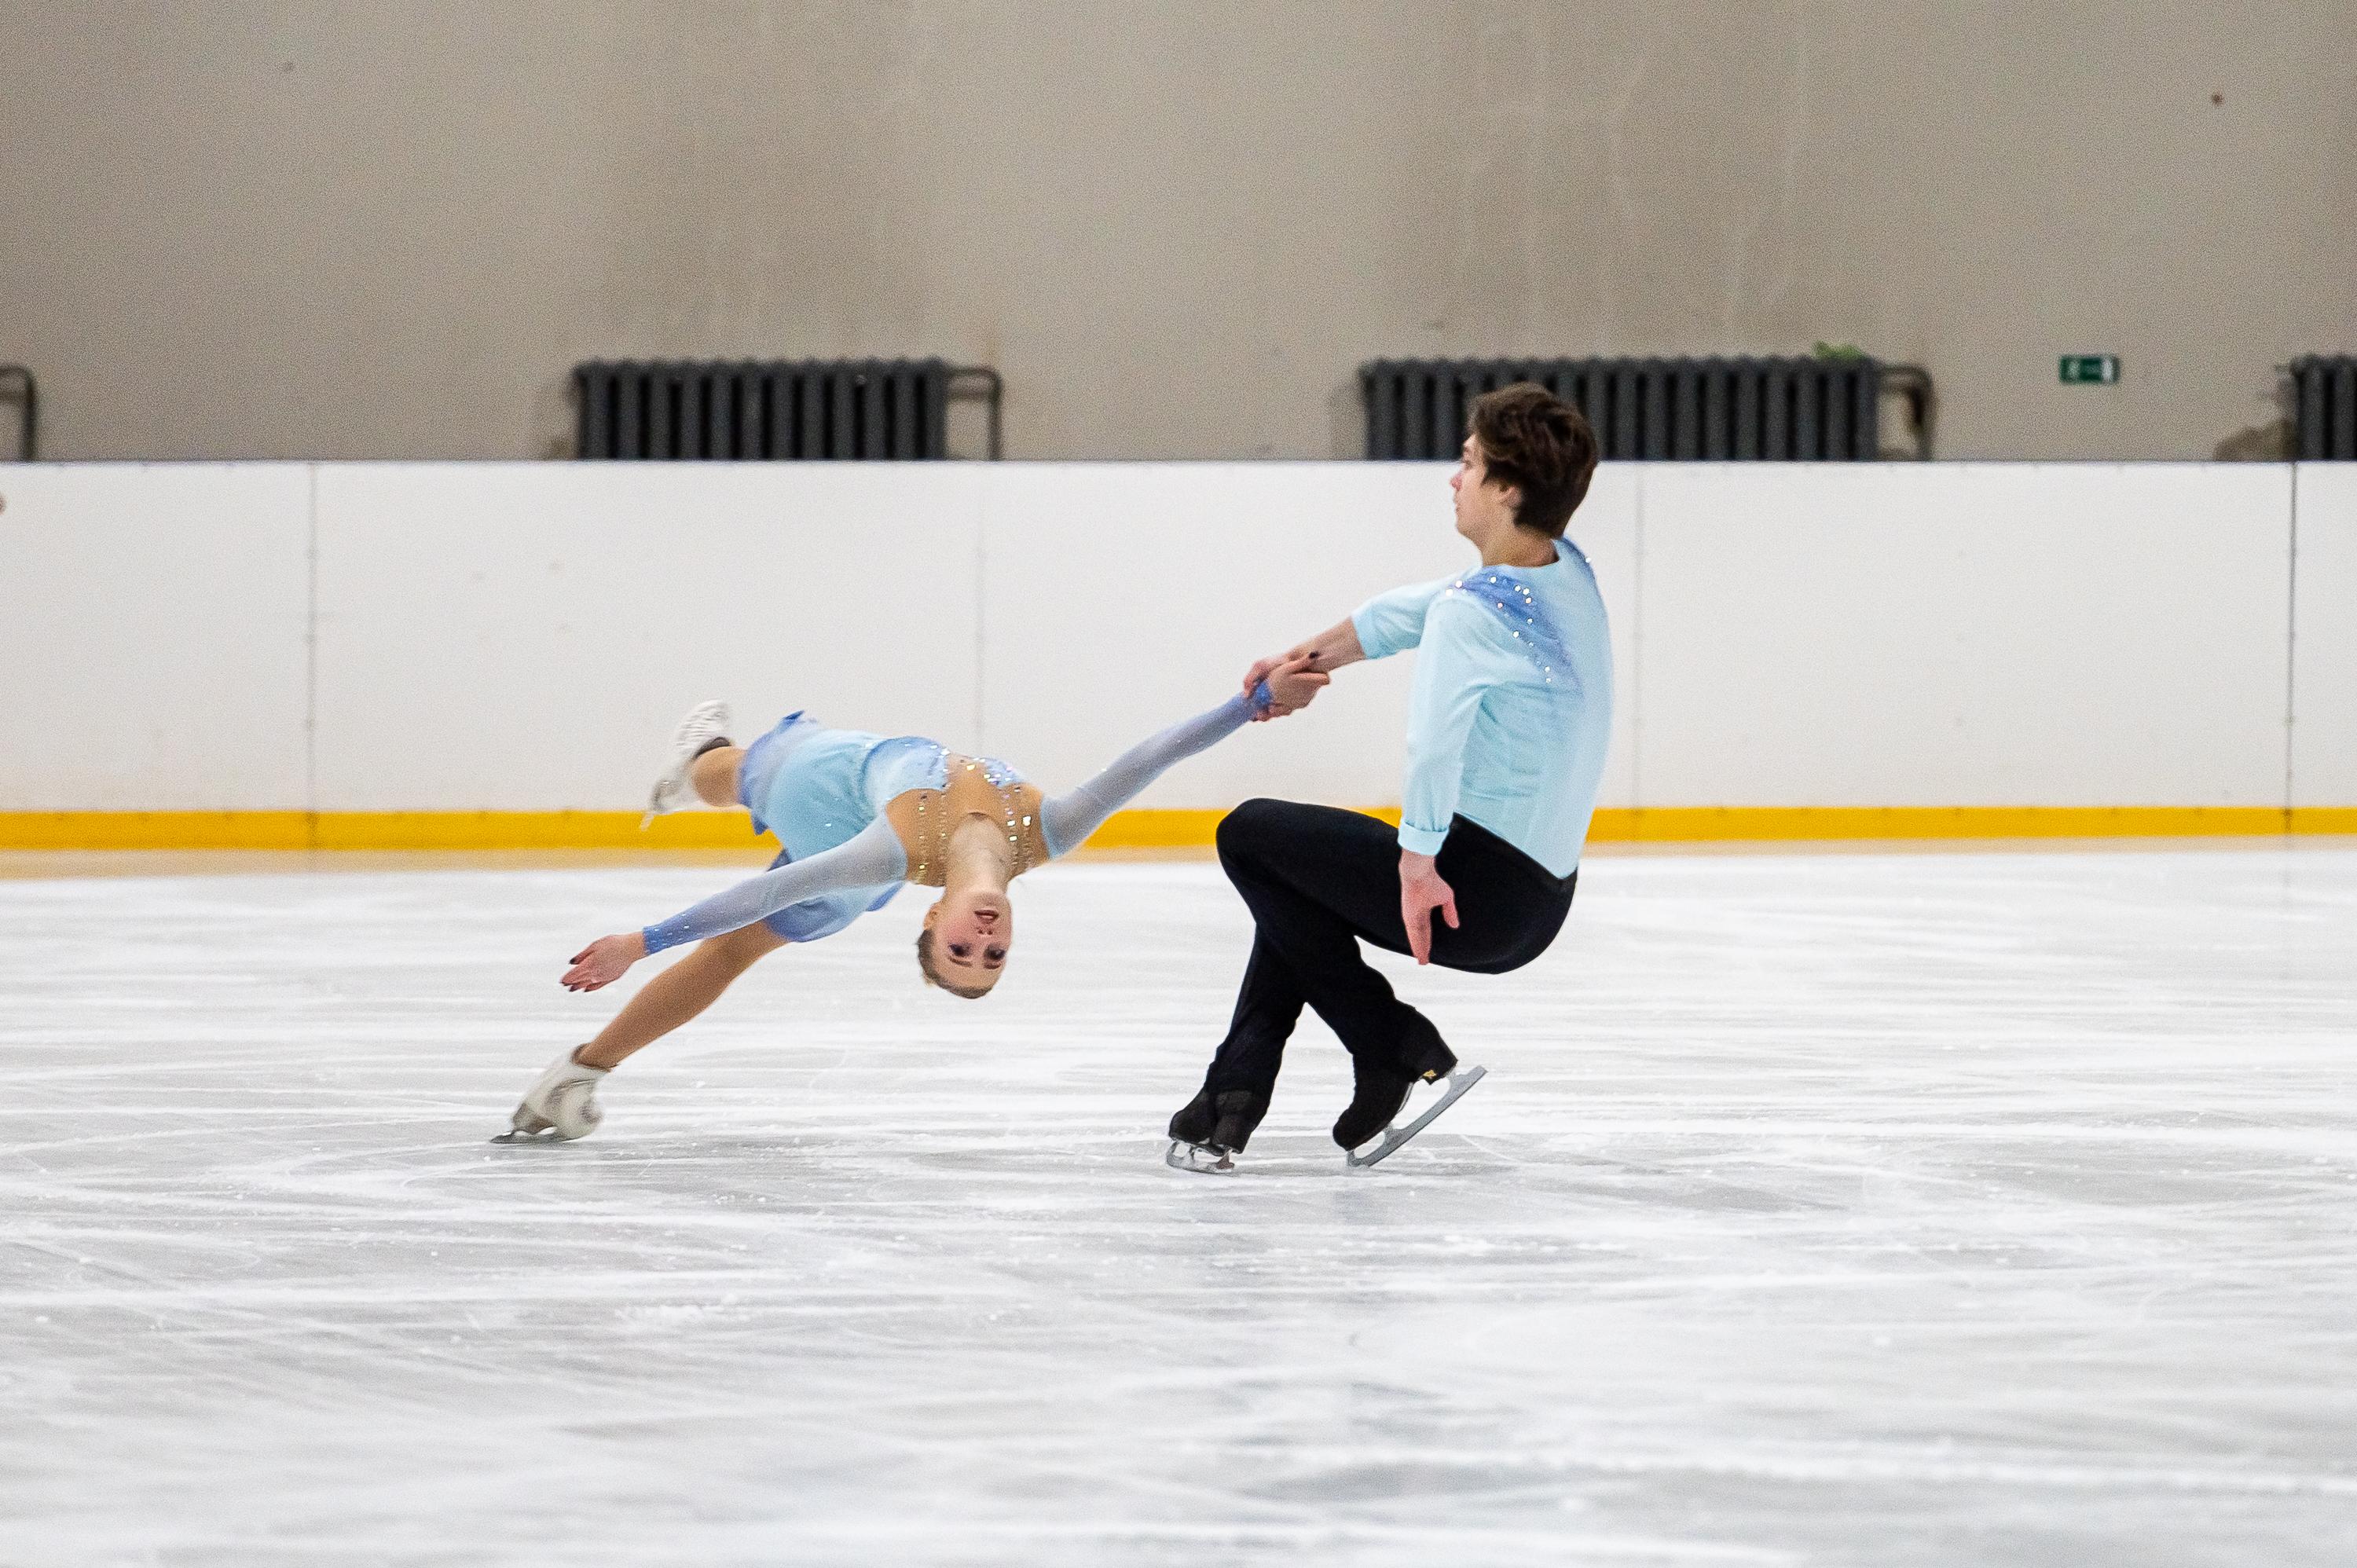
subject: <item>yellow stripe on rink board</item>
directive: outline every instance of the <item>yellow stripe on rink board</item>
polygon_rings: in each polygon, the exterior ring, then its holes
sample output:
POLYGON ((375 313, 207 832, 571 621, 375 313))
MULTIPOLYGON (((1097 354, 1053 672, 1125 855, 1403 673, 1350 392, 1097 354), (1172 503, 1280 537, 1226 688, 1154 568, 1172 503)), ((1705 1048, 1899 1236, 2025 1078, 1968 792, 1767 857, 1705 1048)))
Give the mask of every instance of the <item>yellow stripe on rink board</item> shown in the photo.
POLYGON ((2357 832, 2357 808, 2115 807, 1729 808, 1599 809, 1591 826, 1591 842, 1671 842, 2257 836, 2298 833, 2357 832))
MULTIPOLYGON (((623 811, 350 812, 251 811, 247 812, 0 812, 0 851, 143 850, 512 851, 524 850, 750 850, 759 845, 738 813, 691 811, 664 817, 641 832, 637 813, 623 811)), ((2357 834, 2357 807, 2299 808, 2144 807, 1770 808, 1599 809, 1592 822, 1591 843, 1632 843, 2263 836, 2295 834, 2357 834)), ((1118 812, 1089 841, 1092 850, 1210 848, 1222 810, 1138 810, 1118 812)), ((1397 808, 1373 808, 1368 814, 1396 823, 1397 808)))
POLYGON ((595 849, 752 849, 771 841, 755 838, 745 817, 737 813, 687 812, 659 819, 641 833, 640 813, 609 811, 355 812, 246 811, 242 812, 0 812, 0 850, 343 850, 366 851, 595 849))
MULTIPOLYGON (((2149 807, 1732 808, 1598 809, 1591 822, 1590 843, 2264 836, 2295 833, 2357 833, 2357 808, 2302 808, 2149 807)), ((1138 810, 1117 813, 1088 843, 1092 849, 1209 847, 1222 811, 1138 810)), ((1395 825, 1401 813, 1394 808, 1365 808, 1366 813, 1395 825)))
MULTIPOLYGON (((1211 847, 1218 822, 1227 813, 1222 809, 1137 809, 1116 812, 1086 842, 1089 849, 1151 849, 1211 847)), ((1366 812, 1395 826, 1401 813, 1394 808, 1365 808, 1366 812)))
POLYGON ((2313 807, 2294 809, 2287 813, 2291 820, 2287 832, 2302 833, 2347 834, 2357 833, 2357 807, 2313 807))
POLYGON ((0 812, 0 849, 38 851, 121 850, 302 850, 310 847, 310 813, 297 811, 140 812, 0 812))
POLYGON ((465 812, 319 813, 314 847, 323 850, 748 849, 774 843, 766 837, 757 840, 747 817, 738 812, 689 811, 662 817, 640 830, 641 813, 598 811, 511 812, 465 812))

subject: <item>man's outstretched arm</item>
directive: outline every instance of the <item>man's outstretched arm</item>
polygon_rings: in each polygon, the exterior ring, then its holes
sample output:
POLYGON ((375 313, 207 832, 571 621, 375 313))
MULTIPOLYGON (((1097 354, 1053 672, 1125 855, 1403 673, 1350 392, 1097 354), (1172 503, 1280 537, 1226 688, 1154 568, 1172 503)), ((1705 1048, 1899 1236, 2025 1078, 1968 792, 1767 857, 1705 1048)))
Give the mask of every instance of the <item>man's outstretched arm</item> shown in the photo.
MULTIPOLYGON (((1273 671, 1297 660, 1306 660, 1306 669, 1327 674, 1343 666, 1362 660, 1365 657, 1352 620, 1348 619, 1279 654, 1257 660, 1245 675, 1242 689, 1248 694, 1255 691, 1273 671)), ((1277 703, 1254 712, 1250 722, 1258 723, 1286 715, 1297 710, 1277 703)))
MULTIPOLYGON (((1308 668, 1326 673, 1361 660, 1383 658, 1419 645, 1426 614, 1433 600, 1455 579, 1451 578, 1394 589, 1368 601, 1346 619, 1277 655, 1258 660, 1247 672, 1243 688, 1248 693, 1276 666, 1298 659, 1311 659, 1308 668)), ((1293 711, 1283 707, 1254 717, 1255 723, 1293 711)))

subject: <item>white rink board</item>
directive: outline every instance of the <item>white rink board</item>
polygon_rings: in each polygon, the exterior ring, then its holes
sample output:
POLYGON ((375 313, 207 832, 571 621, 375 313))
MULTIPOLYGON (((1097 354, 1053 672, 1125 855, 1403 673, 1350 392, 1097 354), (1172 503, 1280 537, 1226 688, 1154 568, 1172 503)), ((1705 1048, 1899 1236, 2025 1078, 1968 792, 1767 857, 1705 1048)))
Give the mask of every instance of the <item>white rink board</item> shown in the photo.
POLYGON ((750 736, 800 707, 841 726, 969 740, 975 730, 976 467, 812 465, 793 473, 737 465, 522 464, 473 466, 328 465, 320 475, 319 810, 328 811, 630 809, 640 805, 673 721, 696 700, 726 697, 750 736))
POLYGON ((2296 603, 2293 641, 2295 725, 2293 732, 2293 805, 2357 807, 2357 463, 2303 464, 2298 470, 2297 501, 2296 603))
POLYGON ((1647 806, 2280 806, 2284 803, 2290 471, 2277 465, 1652 466, 1644 476, 1642 627, 1636 699, 1641 718, 1638 788, 1647 806))
POLYGON ((303 465, 0 465, 0 811, 141 811, 304 810, 311 469, 303 465))
MULTIPOLYGON (((677 714, 705 695, 728 698, 748 732, 799 706, 851 727, 921 733, 1008 757, 1052 786, 1081 777, 1150 730, 1220 698, 1251 659, 1331 624, 1374 590, 1462 567, 1442 465, 294 465, 16 467, 0 472, 0 649, 13 688, 0 713, 0 810, 630 811, 677 714)), ((1599 803, 1609 806, 2273 805, 2312 804, 2357 803, 2357 479, 2333 465, 2304 469, 2298 644, 2291 638, 2291 468, 2259 465, 1629 465, 1606 467, 1571 532, 1591 556, 1614 618, 1616 736, 1599 803), (2285 738, 2293 659, 2306 714, 2285 738)), ((1396 801, 1410 658, 1351 671, 1305 722, 1268 726, 1174 771, 1141 804, 1218 808, 1259 792, 1367 806, 1396 801)))

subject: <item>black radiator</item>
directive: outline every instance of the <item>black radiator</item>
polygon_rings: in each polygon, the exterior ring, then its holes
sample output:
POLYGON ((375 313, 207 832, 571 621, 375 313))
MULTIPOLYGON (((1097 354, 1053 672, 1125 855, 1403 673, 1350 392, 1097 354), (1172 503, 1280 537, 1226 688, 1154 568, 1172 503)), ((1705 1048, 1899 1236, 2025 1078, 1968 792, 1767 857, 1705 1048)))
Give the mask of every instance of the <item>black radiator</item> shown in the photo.
POLYGON ((1372 459, 1452 459, 1467 434, 1469 403, 1485 392, 1528 380, 1580 407, 1596 432, 1607 460, 1872 461, 1879 457, 1879 402, 1886 383, 1907 392, 1915 414, 1917 456, 1929 456, 1932 404, 1930 377, 1917 367, 1887 365, 1867 358, 1373 360, 1360 369, 1366 415, 1366 456, 1372 459))
POLYGON ((30 463, 38 457, 38 403, 37 385, 31 372, 23 366, 0 365, 0 397, 11 397, 19 403, 19 458, 30 463))
POLYGON ((940 460, 947 456, 947 404, 976 387, 989 403, 989 456, 999 456, 1001 380, 994 370, 924 360, 771 361, 591 361, 572 372, 578 401, 576 456, 591 459, 718 460, 940 460))
POLYGON ((2288 367, 2296 430, 2296 457, 2305 461, 2357 461, 2357 356, 2311 356, 2293 361, 2288 367))

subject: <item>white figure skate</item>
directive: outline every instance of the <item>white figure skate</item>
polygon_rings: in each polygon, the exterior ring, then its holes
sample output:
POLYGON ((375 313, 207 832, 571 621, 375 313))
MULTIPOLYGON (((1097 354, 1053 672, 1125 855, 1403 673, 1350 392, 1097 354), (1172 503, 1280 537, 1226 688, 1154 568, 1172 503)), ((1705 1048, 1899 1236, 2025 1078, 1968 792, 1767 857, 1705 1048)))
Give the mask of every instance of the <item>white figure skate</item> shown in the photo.
POLYGON ((670 765, 653 784, 641 824, 642 831, 657 817, 681 810, 697 801, 690 779, 693 760, 708 741, 726 736, 730 721, 730 712, 725 702, 710 701, 694 705, 681 720, 673 736, 670 765))
POLYGON ((586 1136, 600 1123, 603 1115, 595 1100, 596 1087, 609 1069, 578 1064, 569 1050, 543 1074, 512 1113, 511 1130, 490 1140, 497 1143, 569 1141, 586 1136))
POLYGON ((1359 1150, 1346 1151, 1346 1164, 1352 1168, 1365 1168, 1380 1163, 1406 1144, 1448 1109, 1486 1075, 1484 1068, 1468 1064, 1429 1081, 1441 1091, 1438 1097, 1404 1125, 1394 1120, 1371 1146, 1362 1144, 1359 1150))

